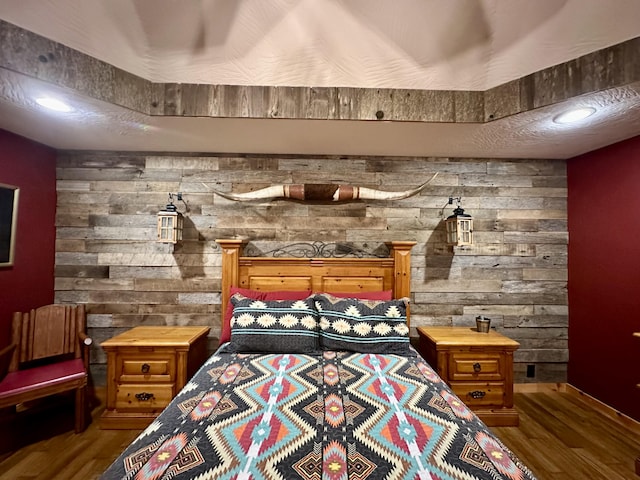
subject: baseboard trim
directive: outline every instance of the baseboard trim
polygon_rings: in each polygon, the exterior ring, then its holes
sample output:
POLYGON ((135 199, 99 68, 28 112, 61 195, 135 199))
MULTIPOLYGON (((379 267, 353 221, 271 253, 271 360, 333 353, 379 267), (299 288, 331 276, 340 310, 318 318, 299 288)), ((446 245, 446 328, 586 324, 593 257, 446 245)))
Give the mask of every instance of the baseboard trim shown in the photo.
POLYGON ((566 393, 578 396, 592 406, 602 414, 614 420, 630 429, 640 435, 640 423, 634 419, 597 399, 574 386, 570 384, 565 384, 566 393))

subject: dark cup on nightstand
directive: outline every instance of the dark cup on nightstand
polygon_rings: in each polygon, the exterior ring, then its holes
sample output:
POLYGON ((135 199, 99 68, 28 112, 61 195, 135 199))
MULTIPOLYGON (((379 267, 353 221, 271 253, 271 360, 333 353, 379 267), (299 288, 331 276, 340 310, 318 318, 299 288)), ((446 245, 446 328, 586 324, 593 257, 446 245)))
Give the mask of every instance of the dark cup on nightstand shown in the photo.
POLYGON ((490 324, 491 320, 488 318, 483 317, 485 316, 478 316, 477 318, 476 316, 476 321, 477 331, 483 333, 488 333, 490 330, 490 324))

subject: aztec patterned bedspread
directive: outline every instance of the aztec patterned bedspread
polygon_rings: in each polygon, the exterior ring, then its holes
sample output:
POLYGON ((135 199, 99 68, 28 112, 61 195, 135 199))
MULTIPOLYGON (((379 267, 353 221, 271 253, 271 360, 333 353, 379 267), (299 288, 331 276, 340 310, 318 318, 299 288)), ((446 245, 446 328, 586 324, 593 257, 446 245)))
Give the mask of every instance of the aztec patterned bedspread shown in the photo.
POLYGON ((453 393, 424 360, 411 348, 412 356, 327 351, 316 354, 250 354, 224 353, 224 347, 211 357, 163 412, 121 455, 100 478, 107 480, 120 479, 284 479, 359 479, 489 479, 532 480, 534 476, 453 393))

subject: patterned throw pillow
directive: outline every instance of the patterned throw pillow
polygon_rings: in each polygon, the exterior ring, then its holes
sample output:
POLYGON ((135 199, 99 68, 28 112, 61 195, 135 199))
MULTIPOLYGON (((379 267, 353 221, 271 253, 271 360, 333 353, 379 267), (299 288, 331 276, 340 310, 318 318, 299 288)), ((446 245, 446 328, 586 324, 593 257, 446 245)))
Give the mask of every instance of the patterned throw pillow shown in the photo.
POLYGON ((322 350, 344 350, 365 353, 388 353, 407 354, 409 350, 409 331, 406 321, 406 308, 408 299, 402 299, 387 301, 365 300, 353 298, 340 298, 327 294, 317 294, 314 298, 319 317, 320 335, 320 342, 322 350))
POLYGON ((234 308, 231 320, 231 346, 235 352, 286 353, 310 353, 319 351, 318 332, 318 319, 312 296, 302 300, 262 300, 247 298, 236 292, 231 298, 234 308))
MULTIPOLYGON (((312 294, 311 290, 301 291, 259 291, 250 289, 246 289, 238 287, 230 287, 230 296, 232 296, 236 293, 240 293, 246 297, 251 298, 265 300, 297 300, 307 298, 312 294)), ((221 332, 219 341, 219 345, 230 341, 231 331, 230 321, 233 314, 233 303, 229 300, 225 313, 222 324, 221 332)))

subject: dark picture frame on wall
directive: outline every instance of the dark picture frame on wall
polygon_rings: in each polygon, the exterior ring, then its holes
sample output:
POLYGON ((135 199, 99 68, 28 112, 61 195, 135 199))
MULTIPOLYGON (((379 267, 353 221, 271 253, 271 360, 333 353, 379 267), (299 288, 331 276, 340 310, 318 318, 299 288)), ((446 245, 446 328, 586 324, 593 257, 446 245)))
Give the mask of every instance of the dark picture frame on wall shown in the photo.
POLYGON ((18 187, 0 183, 0 267, 12 266, 14 261, 15 243, 17 224, 19 189, 18 187))

